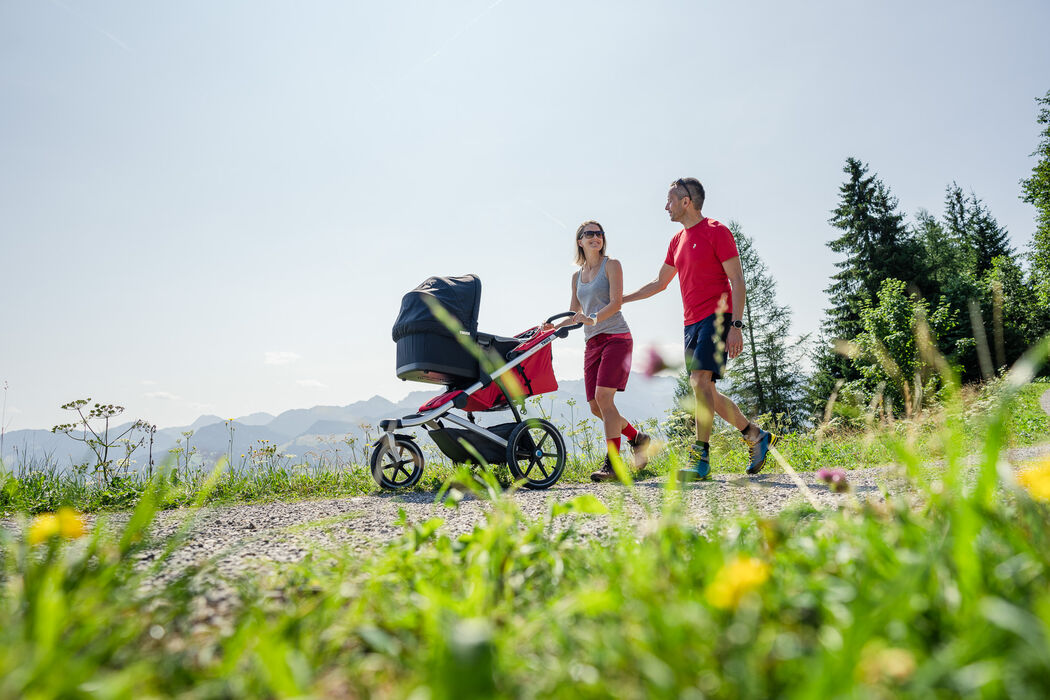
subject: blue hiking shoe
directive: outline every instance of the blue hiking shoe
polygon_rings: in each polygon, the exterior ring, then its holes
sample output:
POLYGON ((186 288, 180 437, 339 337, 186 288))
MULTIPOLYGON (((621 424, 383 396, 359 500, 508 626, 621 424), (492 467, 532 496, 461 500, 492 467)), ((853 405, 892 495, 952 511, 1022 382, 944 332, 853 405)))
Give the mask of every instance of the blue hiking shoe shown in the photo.
POLYGON ((762 470, 770 449, 777 441, 779 436, 764 430, 759 429, 759 436, 755 442, 751 442, 745 438, 744 441, 748 444, 750 455, 750 463, 746 470, 747 475, 753 475, 757 474, 762 470))
POLYGON ((689 467, 678 471, 678 478, 682 481, 687 481, 706 480, 710 477, 710 469, 709 448, 702 445, 695 444, 691 447, 688 459, 689 461, 689 467))

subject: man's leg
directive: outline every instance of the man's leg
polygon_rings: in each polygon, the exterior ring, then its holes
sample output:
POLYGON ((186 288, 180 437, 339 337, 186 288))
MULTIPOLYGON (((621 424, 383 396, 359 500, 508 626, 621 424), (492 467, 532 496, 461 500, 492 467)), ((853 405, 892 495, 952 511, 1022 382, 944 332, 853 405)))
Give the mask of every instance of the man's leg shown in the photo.
POLYGON ((690 383, 693 390, 695 407, 694 411, 696 440, 689 453, 687 467, 678 471, 678 478, 686 481, 709 479, 710 471, 709 441, 713 423, 714 409, 717 405, 717 395, 710 370, 690 370, 690 383))
POLYGON ((740 431, 748 438, 752 438, 758 435, 758 428, 750 422, 735 403, 728 397, 716 391, 716 403, 715 405, 717 414, 740 431))
POLYGON ((695 402, 695 428, 697 442, 708 444, 712 430, 714 413, 719 406, 718 395, 712 376, 712 372, 708 370, 693 370, 690 374, 690 384, 693 390, 695 402))
POLYGON ((696 401, 696 428, 697 442, 706 454, 710 437, 715 412, 740 431, 749 448, 750 460, 747 473, 752 475, 758 473, 764 465, 769 449, 776 441, 778 436, 763 430, 748 420, 732 400, 717 391, 712 372, 694 370, 690 375, 690 380, 696 401))

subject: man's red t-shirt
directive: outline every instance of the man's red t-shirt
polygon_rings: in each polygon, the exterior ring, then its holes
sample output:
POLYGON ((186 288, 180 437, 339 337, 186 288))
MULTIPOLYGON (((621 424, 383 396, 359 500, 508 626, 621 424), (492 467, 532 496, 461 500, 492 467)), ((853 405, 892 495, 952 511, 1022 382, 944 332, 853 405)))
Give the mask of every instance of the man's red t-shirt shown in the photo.
POLYGON ((733 236, 728 227, 713 219, 704 218, 701 222, 676 234, 671 241, 665 263, 675 268, 678 275, 683 303, 685 325, 692 325, 718 310, 720 300, 724 297, 726 312, 732 313, 732 297, 730 284, 722 263, 739 255, 733 236))

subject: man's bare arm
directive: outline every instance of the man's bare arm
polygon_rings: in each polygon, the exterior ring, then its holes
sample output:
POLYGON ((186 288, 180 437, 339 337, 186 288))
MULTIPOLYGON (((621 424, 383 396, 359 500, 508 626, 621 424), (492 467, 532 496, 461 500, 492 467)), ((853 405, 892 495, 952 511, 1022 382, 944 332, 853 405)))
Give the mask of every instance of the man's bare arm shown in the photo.
POLYGON ((652 296, 664 290, 669 284, 676 274, 676 268, 664 263, 661 268, 656 279, 641 287, 637 290, 629 294, 624 295, 622 299, 623 303, 641 300, 652 296))
MULTIPOLYGON (((746 287, 739 256, 728 259, 722 263, 725 272, 730 281, 732 293, 732 319, 741 321, 746 301, 746 287)), ((743 346, 742 334, 739 328, 733 327, 729 332, 726 345, 727 354, 730 359, 734 359, 742 352, 743 346)))
POLYGON ((733 312, 732 319, 737 320, 742 319, 746 300, 746 287, 739 256, 727 260, 722 263, 723 268, 730 282, 732 291, 732 306, 733 312))

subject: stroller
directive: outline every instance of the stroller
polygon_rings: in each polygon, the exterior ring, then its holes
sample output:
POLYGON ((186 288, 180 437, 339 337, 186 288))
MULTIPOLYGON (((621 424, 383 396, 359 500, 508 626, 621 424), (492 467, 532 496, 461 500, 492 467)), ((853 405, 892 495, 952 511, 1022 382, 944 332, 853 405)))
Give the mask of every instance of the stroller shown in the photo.
MULTIPOLYGON (((534 418, 523 419, 515 400, 557 390, 557 381, 553 371, 551 344, 555 337, 563 338, 580 323, 547 332, 536 326, 510 338, 476 331, 482 283, 476 275, 455 277, 432 277, 404 296, 392 334, 397 346, 396 373, 400 379, 445 385, 446 391, 423 404, 416 413, 379 422, 383 434, 374 444, 369 463, 374 480, 385 489, 409 488, 418 482, 423 472, 424 454, 412 436, 394 431, 424 426, 441 451, 455 463, 507 464, 514 478, 533 489, 546 489, 556 483, 564 470, 567 452, 562 434, 550 421, 534 418), (512 412, 515 421, 484 427, 475 422, 475 413, 508 409, 512 412)), ((548 323, 574 314, 566 312, 549 317, 548 323)))

